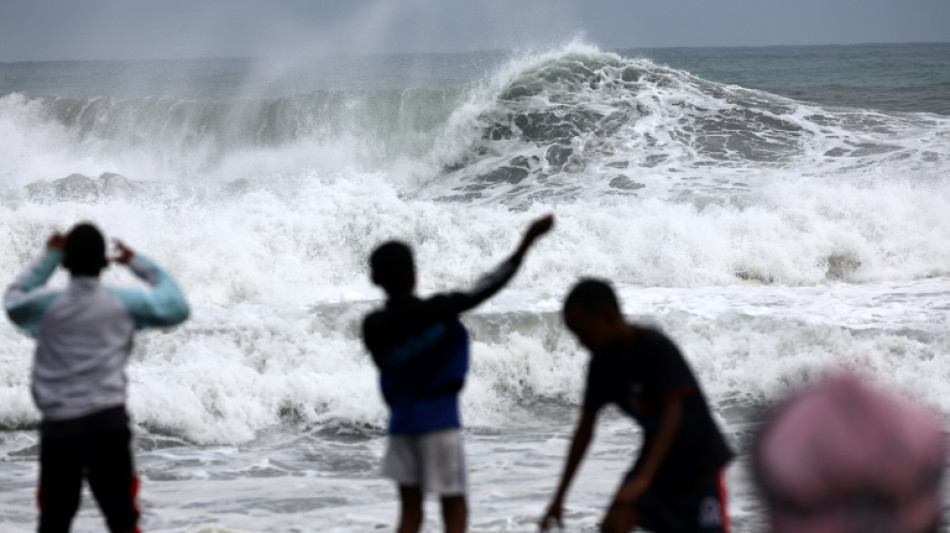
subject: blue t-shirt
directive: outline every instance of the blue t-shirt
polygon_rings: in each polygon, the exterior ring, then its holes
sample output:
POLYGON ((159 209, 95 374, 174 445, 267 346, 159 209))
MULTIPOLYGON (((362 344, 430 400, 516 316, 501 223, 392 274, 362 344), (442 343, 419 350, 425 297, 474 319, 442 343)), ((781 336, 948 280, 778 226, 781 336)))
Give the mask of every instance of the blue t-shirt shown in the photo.
POLYGON ((380 372, 380 383, 384 398, 391 411, 389 433, 393 435, 412 435, 445 429, 461 427, 457 396, 464 385, 469 363, 469 337, 458 317, 461 313, 477 305, 495 293, 509 281, 519 265, 519 261, 513 257, 483 279, 471 291, 439 294, 427 299, 406 295, 388 300, 386 306, 369 314, 363 322, 363 340, 380 372))
POLYGON ((445 429, 461 427, 457 396, 463 387, 468 368, 469 354, 468 334, 463 325, 457 320, 437 323, 408 339, 407 343, 392 348, 380 368, 380 382, 384 398, 391 410, 389 429, 390 434, 418 434, 445 429))

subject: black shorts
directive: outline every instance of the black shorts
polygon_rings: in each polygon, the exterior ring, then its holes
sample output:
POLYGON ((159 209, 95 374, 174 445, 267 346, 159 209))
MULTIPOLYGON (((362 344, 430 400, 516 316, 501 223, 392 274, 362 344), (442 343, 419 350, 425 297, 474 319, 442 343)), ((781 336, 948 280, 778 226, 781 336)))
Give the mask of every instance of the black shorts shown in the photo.
POLYGON ((120 413, 106 411, 75 420, 60 422, 44 422, 41 426, 40 479, 37 497, 40 510, 39 533, 69 532, 73 518, 79 507, 83 477, 87 479, 91 490, 106 520, 109 530, 115 533, 136 532, 139 513, 136 502, 139 481, 135 475, 131 447, 131 434, 123 407, 120 413))
MULTIPOLYGON (((726 493, 722 470, 709 480, 689 489, 656 487, 651 487, 638 498, 634 504, 640 517, 640 527, 648 531, 659 533, 729 533, 726 493)), ((625 480, 632 478, 632 471, 625 480)))

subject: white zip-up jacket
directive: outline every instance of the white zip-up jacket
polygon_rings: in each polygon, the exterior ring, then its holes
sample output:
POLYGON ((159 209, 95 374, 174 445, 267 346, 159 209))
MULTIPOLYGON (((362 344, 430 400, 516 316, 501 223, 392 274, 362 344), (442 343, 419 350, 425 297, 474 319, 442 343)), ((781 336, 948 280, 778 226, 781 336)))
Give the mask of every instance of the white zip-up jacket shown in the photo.
POLYGON ((48 248, 7 289, 4 296, 4 307, 10 319, 37 340, 32 377, 32 389, 35 402, 45 421, 71 420, 125 404, 127 384, 125 369, 133 343, 134 331, 145 328, 173 326, 186 320, 190 312, 188 304, 174 280, 148 258, 136 254, 128 265, 135 275, 149 284, 152 290, 104 288, 97 277, 73 277, 64 290, 52 290, 44 287, 62 260, 62 252, 48 248))

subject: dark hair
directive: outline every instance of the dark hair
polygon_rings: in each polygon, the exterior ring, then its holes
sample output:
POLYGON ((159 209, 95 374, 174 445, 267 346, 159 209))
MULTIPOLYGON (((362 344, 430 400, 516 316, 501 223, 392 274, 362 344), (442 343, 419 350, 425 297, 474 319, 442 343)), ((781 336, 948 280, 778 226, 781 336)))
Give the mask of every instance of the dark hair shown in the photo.
POLYGON ((411 292, 415 284, 415 267, 412 252, 408 245, 399 241, 389 241, 377 247, 370 256, 371 275, 373 283, 381 287, 390 295, 411 292))
POLYGON ((73 276, 99 276, 100 272, 107 266, 105 241, 101 232, 93 225, 89 223, 80 223, 70 230, 66 238, 63 251, 64 252, 63 265, 73 276))
POLYGON ((563 309, 564 315, 577 310, 589 315, 600 315, 621 312, 615 293, 609 283, 597 279, 585 278, 580 281, 571 289, 564 303, 563 309))

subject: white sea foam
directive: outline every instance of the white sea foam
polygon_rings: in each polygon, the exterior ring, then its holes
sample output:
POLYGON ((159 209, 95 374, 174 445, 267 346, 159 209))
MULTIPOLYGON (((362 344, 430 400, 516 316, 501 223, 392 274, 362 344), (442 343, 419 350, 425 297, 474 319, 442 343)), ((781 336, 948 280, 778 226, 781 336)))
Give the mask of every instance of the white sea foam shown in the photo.
MULTIPOLYGON (((627 173, 647 187, 615 195, 595 181, 599 174, 562 173, 554 193, 525 202, 441 201, 431 191, 464 189, 477 172, 454 171, 420 184, 417 173, 438 168, 431 158, 397 158, 384 168, 368 164, 351 137, 231 152, 205 173, 178 176, 153 158, 127 157, 129 167, 120 165, 113 152, 91 153, 73 169, 92 175, 117 169, 133 180, 126 191, 82 198, 56 185, 39 196, 24 186, 73 158, 52 148, 78 134, 63 126, 41 121, 36 102, 8 95, 0 124, 14 129, 12 153, 33 155, 0 162, 6 180, 0 224, 5 246, 0 258, 0 273, 9 280, 42 245, 49 233, 88 218, 160 262, 176 275, 196 309, 193 321, 173 334, 144 336, 132 365, 132 404, 143 427, 201 443, 250 441, 265 428, 325 423, 331 420, 380 427, 384 416, 371 367, 358 340, 358 319, 380 295, 368 282, 365 259, 374 245, 388 238, 402 238, 416 247, 422 293, 464 286, 509 254, 528 219, 548 211, 558 214, 558 229, 539 245, 512 286, 522 303, 497 320, 514 322, 498 340, 476 342, 476 359, 466 398, 467 420, 476 425, 497 425, 515 405, 540 399, 577 400, 584 361, 555 319, 515 319, 549 311, 579 275, 596 275, 631 287, 690 288, 678 307, 680 322, 665 324, 681 338, 696 334, 681 324, 702 320, 716 346, 696 355, 706 381, 718 398, 744 394, 763 402, 821 361, 863 352, 881 372, 898 375, 887 353, 939 353, 943 341, 912 339, 893 333, 855 337, 849 327, 802 323, 813 311, 766 320, 747 314, 743 302, 709 316, 699 302, 710 295, 764 285, 795 290, 849 284, 913 283, 950 274, 950 184, 939 178, 948 160, 910 149, 920 143, 941 151, 936 117, 868 117, 888 127, 859 134, 889 138, 906 158, 877 153, 844 157, 849 165, 823 164, 819 155, 839 146, 849 114, 828 111, 836 126, 807 125, 817 110, 782 102, 813 146, 796 159, 778 164, 735 160, 690 179, 666 177, 648 170, 627 173), (759 379, 764 365, 778 357, 790 362, 768 379, 759 379), (24 167, 34 167, 35 175, 17 178, 24 167), (717 180, 724 173, 732 176, 725 186, 717 180)), ((449 120, 447 129, 464 138, 462 122, 483 116, 513 80, 530 80, 540 65, 593 60, 641 68, 639 75, 670 75, 692 91, 681 99, 700 98, 702 82, 678 73, 573 45, 562 52, 514 62, 449 120)), ((36 418, 27 393, 29 343, 7 327, 3 352, 3 424, 14 428, 36 418)), ((116 272, 107 275, 108 283, 133 283, 129 276, 116 272)), ((486 189, 504 200, 511 187, 489 185, 486 189)), ((456 148, 434 147, 443 161, 456 148)), ((908 362, 902 371, 913 377, 918 363, 908 362)), ((915 300, 910 295, 901 305, 911 309, 915 300)), ((686 340, 686 349, 706 342, 686 340)))
MULTIPOLYGON (((12 279, 52 233, 88 219, 160 262, 178 278, 194 307, 193 319, 177 330, 140 334, 130 366, 130 407, 142 438, 149 530, 284 530, 307 523, 323 530, 352 530, 392 522, 391 488, 374 478, 386 413, 377 389, 376 372, 359 339, 360 319, 382 296, 368 281, 365 258, 378 242, 401 238, 416 248, 422 294, 468 285, 511 252, 526 222, 543 213, 556 212, 558 227, 535 248, 511 287, 466 319, 474 337, 471 374, 462 397, 475 479, 479 481, 474 528, 528 532, 556 476, 573 410, 580 399, 587 356, 565 330, 558 315, 561 298, 579 275, 613 279, 630 318, 660 326, 682 346, 735 445, 741 446, 764 406, 829 368, 856 367, 950 416, 943 356, 950 348, 945 300, 950 290, 950 141, 947 118, 924 114, 893 115, 810 104, 700 79, 681 71, 574 43, 554 51, 516 56, 487 80, 442 91, 325 92, 260 101, 75 100, 9 95, 0 98, 0 279, 12 279), (107 171, 124 175, 114 187, 98 176, 107 171), (74 172, 90 176, 56 183, 74 172), (312 486, 318 497, 300 498, 312 486)), ((610 421, 575 503, 574 524, 593 528, 607 495, 636 446, 630 424, 610 421)), ((17 431, 37 422, 28 382, 32 342, 8 325, 0 327, 0 427, 17 431)), ((0 516, 21 526, 28 522, 33 477, 33 433, 7 430, 0 435, 0 457, 11 461, 0 516)), ((754 521, 745 484, 733 516, 754 521)), ((136 284, 126 272, 109 271, 107 284, 136 284)), ((98 515, 86 508, 80 526, 94 528, 98 515)))
MULTIPOLYGON (((242 304, 226 308, 198 307, 191 323, 172 332, 141 335, 130 369, 132 410, 138 423, 148 432, 179 437, 196 443, 239 443, 253 441, 264 430, 293 432, 330 423, 381 430, 386 415, 378 393, 375 369, 357 339, 359 320, 370 302, 329 305, 311 310, 242 304)), ((819 288, 740 287, 698 290, 622 288, 626 309, 634 319, 659 325, 681 344, 715 404, 761 407, 831 367, 855 367, 911 392, 949 414, 950 405, 942 400, 944 363, 940 355, 950 349, 942 303, 950 287, 945 279, 901 287, 835 285, 819 288)), ((519 427, 534 416, 531 410, 537 402, 576 403, 579 399, 587 357, 562 327, 554 299, 531 303, 527 294, 517 291, 468 319, 474 338, 472 371, 463 398, 465 423, 474 428, 519 427)), ((2 422, 7 427, 23 427, 36 418, 28 393, 30 341, 5 332, 1 392, 5 407, 2 422)))

